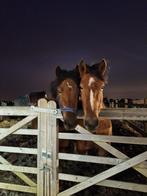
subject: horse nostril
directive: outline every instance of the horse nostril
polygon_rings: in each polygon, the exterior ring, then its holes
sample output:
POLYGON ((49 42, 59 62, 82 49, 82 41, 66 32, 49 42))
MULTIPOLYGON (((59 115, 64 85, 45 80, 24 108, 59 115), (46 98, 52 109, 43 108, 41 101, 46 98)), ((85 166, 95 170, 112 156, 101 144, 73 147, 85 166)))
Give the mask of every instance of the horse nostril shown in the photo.
POLYGON ((64 119, 64 126, 66 130, 74 130, 77 124, 76 118, 75 120, 64 119))
POLYGON ((64 120, 64 128, 67 130, 71 129, 70 128, 70 123, 68 121, 64 120))
POLYGON ((68 123, 65 119, 64 121, 64 125, 67 126, 68 126, 68 123))
POLYGON ((95 130, 98 126, 98 119, 96 118, 89 118, 85 119, 85 126, 88 130, 92 130, 95 131, 95 130))

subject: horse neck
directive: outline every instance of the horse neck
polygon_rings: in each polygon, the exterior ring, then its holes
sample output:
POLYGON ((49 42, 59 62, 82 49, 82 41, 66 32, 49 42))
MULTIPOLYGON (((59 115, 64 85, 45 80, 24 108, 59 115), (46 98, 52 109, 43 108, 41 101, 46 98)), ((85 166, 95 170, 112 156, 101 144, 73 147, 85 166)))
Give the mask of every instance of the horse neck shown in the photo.
POLYGON ((105 108, 105 107, 103 100, 101 104, 97 109, 96 114, 97 118, 99 118, 99 114, 101 111, 101 110, 105 108))
POLYGON ((102 103, 101 109, 105 109, 106 107, 104 103, 102 103))

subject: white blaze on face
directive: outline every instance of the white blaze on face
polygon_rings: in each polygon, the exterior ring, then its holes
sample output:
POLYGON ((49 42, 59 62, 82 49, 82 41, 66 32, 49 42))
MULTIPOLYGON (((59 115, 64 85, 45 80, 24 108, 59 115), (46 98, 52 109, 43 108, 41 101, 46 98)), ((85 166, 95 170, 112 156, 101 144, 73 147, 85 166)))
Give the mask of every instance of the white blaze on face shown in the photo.
MULTIPOLYGON (((91 109, 94 110, 94 95, 92 89, 90 89, 90 101, 91 109)), ((94 81, 96 80, 92 77, 89 79, 88 86, 91 87, 92 83, 96 82, 94 81)))
POLYGON ((72 87, 69 83, 68 81, 67 84, 68 88, 72 88, 72 87))
POLYGON ((91 87, 92 83, 96 82, 94 81, 96 80, 92 77, 89 79, 88 86, 91 87))
POLYGON ((90 101, 91 109, 94 110, 94 102, 93 104, 94 101, 94 97, 93 92, 94 91, 90 90, 90 101))

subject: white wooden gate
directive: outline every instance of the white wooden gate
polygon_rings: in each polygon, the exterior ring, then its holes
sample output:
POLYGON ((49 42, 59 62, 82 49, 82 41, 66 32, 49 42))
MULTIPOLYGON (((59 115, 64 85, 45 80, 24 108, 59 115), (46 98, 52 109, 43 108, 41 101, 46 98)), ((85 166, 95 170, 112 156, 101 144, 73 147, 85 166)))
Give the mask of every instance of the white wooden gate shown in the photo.
MULTIPOLYGON (((96 185, 110 187, 123 189, 143 192, 147 193, 147 184, 139 184, 130 182, 116 181, 107 179, 112 176, 128 169, 132 167, 135 170, 140 173, 147 178, 147 151, 144 152, 134 157, 130 158, 125 154, 121 152, 106 142, 116 143, 133 144, 143 145, 147 145, 147 138, 139 137, 130 137, 114 136, 94 135, 79 125, 75 129, 80 133, 59 133, 59 139, 77 140, 81 140, 92 141, 116 157, 117 158, 103 157, 98 157, 83 155, 67 154, 63 153, 59 153, 59 159, 94 163, 114 165, 109 169, 92 177, 88 177, 62 173, 59 174, 59 179, 68 181, 77 182, 77 184, 70 188, 61 192, 57 194, 60 196, 67 196, 72 195, 89 187, 93 185, 96 185)), ((107 116, 111 119, 132 120, 147 120, 147 109, 140 108, 136 109, 137 108, 127 109, 123 109, 117 108, 119 109, 107 109, 101 112, 101 119, 103 116, 107 116)))
MULTIPOLYGON (((143 192, 147 192, 147 185, 128 182, 109 180, 108 178, 125 170, 132 167, 138 172, 147 178, 147 151, 144 152, 132 158, 130 158, 126 155, 107 143, 107 142, 118 143, 127 143, 132 144, 147 145, 147 138, 110 136, 94 135, 89 132, 79 125, 75 129, 80 133, 58 133, 57 129, 56 120, 62 118, 60 111, 56 109, 56 104, 52 101, 48 103, 44 99, 40 99, 38 107, 1 107, 0 111, 0 115, 16 115, 27 116, 15 125, 6 130, 0 130, 0 140, 1 140, 11 134, 21 134, 38 135, 38 146, 36 149, 15 147, 0 146, 0 152, 37 154, 37 168, 30 167, 14 166, 10 165, 7 160, 0 156, 0 170, 13 172, 23 180, 26 185, 21 185, 9 184, 0 182, 0 189, 5 189, 25 192, 37 194, 39 196, 54 196, 58 195, 62 196, 66 196, 72 195, 93 185, 122 188, 123 189, 138 191, 143 192), (81 140, 92 141, 116 157, 116 158, 83 155, 64 153, 58 153, 58 139, 81 140), (70 160, 74 161, 87 162, 112 165, 112 168, 109 169, 92 177, 61 173, 58 172, 59 162, 60 158, 62 160, 70 160), (77 185, 76 185, 59 193, 59 180, 63 180, 77 182, 77 185), (20 129, 27 123, 35 118, 38 118, 38 129, 31 130, 20 129), (37 182, 34 182, 23 173, 32 173, 37 175, 37 182)), ((136 109, 109 109, 101 112, 101 116, 108 116, 112 119, 143 120, 147 120, 147 109, 136 109)))
POLYGON ((38 196, 43 196, 56 195, 58 188, 58 181, 56 181, 58 162, 56 150, 57 146, 56 118, 51 114, 55 112, 51 108, 56 108, 55 102, 51 102, 47 103, 46 99, 41 99, 39 102, 39 107, 36 108, 32 107, 0 107, 0 116, 26 116, 14 125, 9 128, 0 128, 0 141, 1 141, 12 134, 21 135, 30 135, 30 137, 37 136, 37 148, 29 148, 6 146, 0 146, 0 152, 14 153, 23 154, 32 154, 36 156, 37 167, 17 166, 13 165, 4 158, 5 157, 0 156, 0 170, 6 172, 4 171, 9 171, 13 173, 23 181, 23 185, 13 184, 15 182, 7 183, 0 181, 0 190, 3 189, 13 191, 29 193, 33 193, 38 196), (34 129, 24 129, 23 127, 35 119, 39 120, 38 121, 38 126, 34 129), (36 174, 36 183, 26 175, 29 174, 36 174), (50 108, 50 113, 49 110, 49 106, 50 108))

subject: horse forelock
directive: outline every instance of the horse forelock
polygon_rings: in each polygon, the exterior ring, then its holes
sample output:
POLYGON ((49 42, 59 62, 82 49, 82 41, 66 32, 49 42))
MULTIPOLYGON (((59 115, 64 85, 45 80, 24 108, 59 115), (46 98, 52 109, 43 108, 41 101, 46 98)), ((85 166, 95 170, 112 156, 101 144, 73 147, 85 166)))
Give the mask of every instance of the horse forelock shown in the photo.
POLYGON ((70 71, 68 71, 64 70, 61 75, 61 76, 56 78, 55 80, 51 82, 50 87, 50 91, 53 98, 56 98, 57 96, 57 89, 64 80, 68 79, 73 80, 76 84, 78 88, 80 81, 80 76, 77 74, 76 74, 74 70, 70 71))
POLYGON ((91 86, 95 81, 94 77, 90 77, 88 82, 88 86, 91 87, 91 86))
POLYGON ((101 80, 105 82, 107 82, 108 78, 108 69, 104 75, 101 75, 99 72, 97 64, 95 64, 91 66, 88 66, 88 70, 89 74, 93 76, 93 77, 97 77, 96 78, 101 80))

